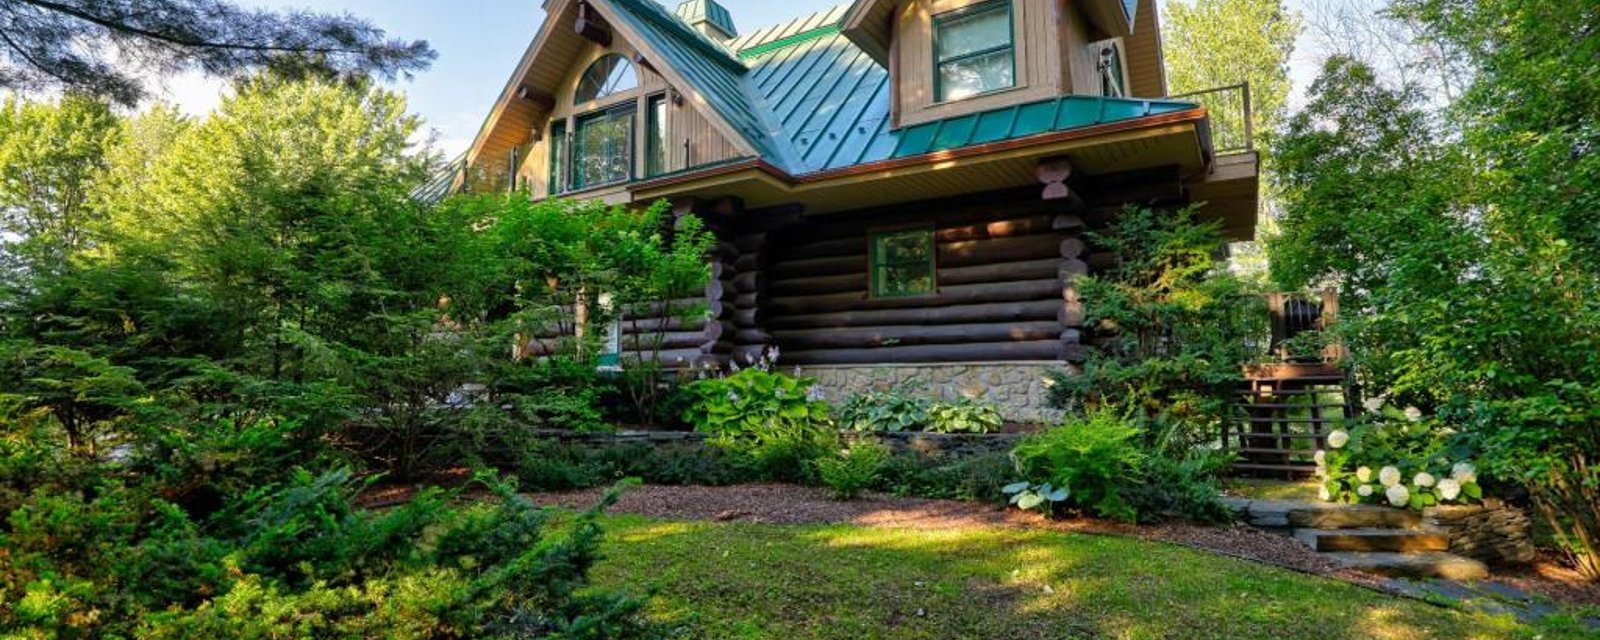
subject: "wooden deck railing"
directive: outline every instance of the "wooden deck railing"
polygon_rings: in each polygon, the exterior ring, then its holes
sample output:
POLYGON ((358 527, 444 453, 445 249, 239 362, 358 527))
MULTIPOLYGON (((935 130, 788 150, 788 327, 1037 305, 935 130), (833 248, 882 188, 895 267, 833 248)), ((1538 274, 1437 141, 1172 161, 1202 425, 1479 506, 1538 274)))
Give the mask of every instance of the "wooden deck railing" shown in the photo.
POLYGON ((1296 338, 1313 332, 1324 333, 1336 324, 1339 311, 1339 301, 1337 290, 1327 288, 1313 294, 1265 293, 1271 336, 1268 352, 1282 362, 1300 362, 1317 361, 1333 363, 1342 360, 1345 354, 1342 344, 1335 341, 1327 341, 1322 347, 1319 354, 1296 353, 1290 348, 1296 338))
POLYGON ((1213 151, 1217 156, 1247 152, 1254 150, 1253 141, 1252 108, 1249 82, 1168 96, 1172 99, 1196 102, 1207 109, 1210 122, 1213 151))

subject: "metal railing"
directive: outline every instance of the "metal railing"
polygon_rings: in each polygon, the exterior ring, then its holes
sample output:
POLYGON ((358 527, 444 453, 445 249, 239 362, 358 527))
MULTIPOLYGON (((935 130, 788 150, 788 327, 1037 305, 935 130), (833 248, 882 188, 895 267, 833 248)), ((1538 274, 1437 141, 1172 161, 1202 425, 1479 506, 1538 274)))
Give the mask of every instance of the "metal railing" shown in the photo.
POLYGON ((1338 321, 1339 299, 1336 289, 1327 288, 1317 292, 1293 293, 1265 293, 1271 336, 1268 352, 1280 362, 1305 362, 1309 361, 1338 362, 1345 356, 1343 345, 1331 339, 1328 331, 1338 321), (1299 338, 1313 338, 1310 345, 1294 344, 1299 338), (1305 347, 1313 347, 1315 352, 1307 352, 1305 347))
POLYGON ((1216 155, 1226 155, 1253 151, 1252 109, 1249 82, 1168 96, 1172 99, 1196 102, 1208 110, 1213 150, 1216 155))

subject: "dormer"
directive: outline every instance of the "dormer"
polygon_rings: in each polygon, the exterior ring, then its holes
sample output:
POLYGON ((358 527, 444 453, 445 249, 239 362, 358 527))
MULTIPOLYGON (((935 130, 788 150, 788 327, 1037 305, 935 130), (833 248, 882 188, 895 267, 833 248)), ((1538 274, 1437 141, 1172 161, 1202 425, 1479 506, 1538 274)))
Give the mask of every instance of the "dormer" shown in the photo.
POLYGON ((1067 95, 1127 97, 1158 97, 1165 94, 1155 0, 858 0, 840 22, 843 34, 890 71, 891 80, 891 110, 894 127, 904 127, 999 107, 1067 95))

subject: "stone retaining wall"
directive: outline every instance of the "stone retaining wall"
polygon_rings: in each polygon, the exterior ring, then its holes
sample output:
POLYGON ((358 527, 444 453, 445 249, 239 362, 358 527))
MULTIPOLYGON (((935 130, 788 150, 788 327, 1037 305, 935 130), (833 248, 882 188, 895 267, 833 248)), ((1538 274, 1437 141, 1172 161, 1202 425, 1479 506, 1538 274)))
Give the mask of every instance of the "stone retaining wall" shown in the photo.
MULTIPOLYGON (((897 453, 913 452, 928 456, 955 457, 1008 452, 1024 434, 1006 433, 984 434, 948 434, 917 432, 848 432, 841 432, 846 441, 869 438, 882 442, 897 453)), ((580 433, 558 430, 540 430, 535 432, 536 436, 555 440, 564 444, 593 447, 634 444, 643 444, 655 446, 701 446, 707 437, 702 433, 681 431, 621 431, 609 433, 580 433)))
POLYGON ((801 375, 814 378, 830 402, 841 402, 850 395, 867 391, 884 391, 904 383, 915 383, 925 388, 927 397, 943 400, 967 398, 996 405, 1004 419, 1014 422, 1053 423, 1061 419, 1061 411, 1048 407, 1045 381, 1048 371, 1064 368, 1065 363, 1052 362, 988 362, 876 365, 819 365, 800 368, 801 375))
POLYGON ((1479 505, 1455 505, 1431 507, 1423 512, 1424 526, 1447 533, 1450 544, 1450 552, 1490 563, 1511 564, 1527 563, 1534 559, 1535 551, 1530 538, 1531 522, 1525 513, 1498 500, 1490 499, 1479 505))

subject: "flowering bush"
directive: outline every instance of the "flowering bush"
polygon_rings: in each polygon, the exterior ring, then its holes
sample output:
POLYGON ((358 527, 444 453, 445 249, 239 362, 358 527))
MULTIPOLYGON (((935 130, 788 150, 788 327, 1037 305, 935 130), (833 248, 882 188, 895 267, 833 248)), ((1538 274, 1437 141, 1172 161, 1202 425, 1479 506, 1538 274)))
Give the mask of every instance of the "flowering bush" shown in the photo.
POLYGON ((1475 465, 1462 459, 1468 455, 1455 441, 1452 433, 1426 421, 1420 410, 1413 407, 1385 413, 1380 402, 1369 401, 1366 408, 1380 416, 1375 423, 1359 426, 1351 431, 1335 430, 1326 437, 1329 449, 1315 451, 1320 498, 1325 501, 1381 503, 1418 510, 1443 503, 1477 501, 1483 498, 1475 465))

